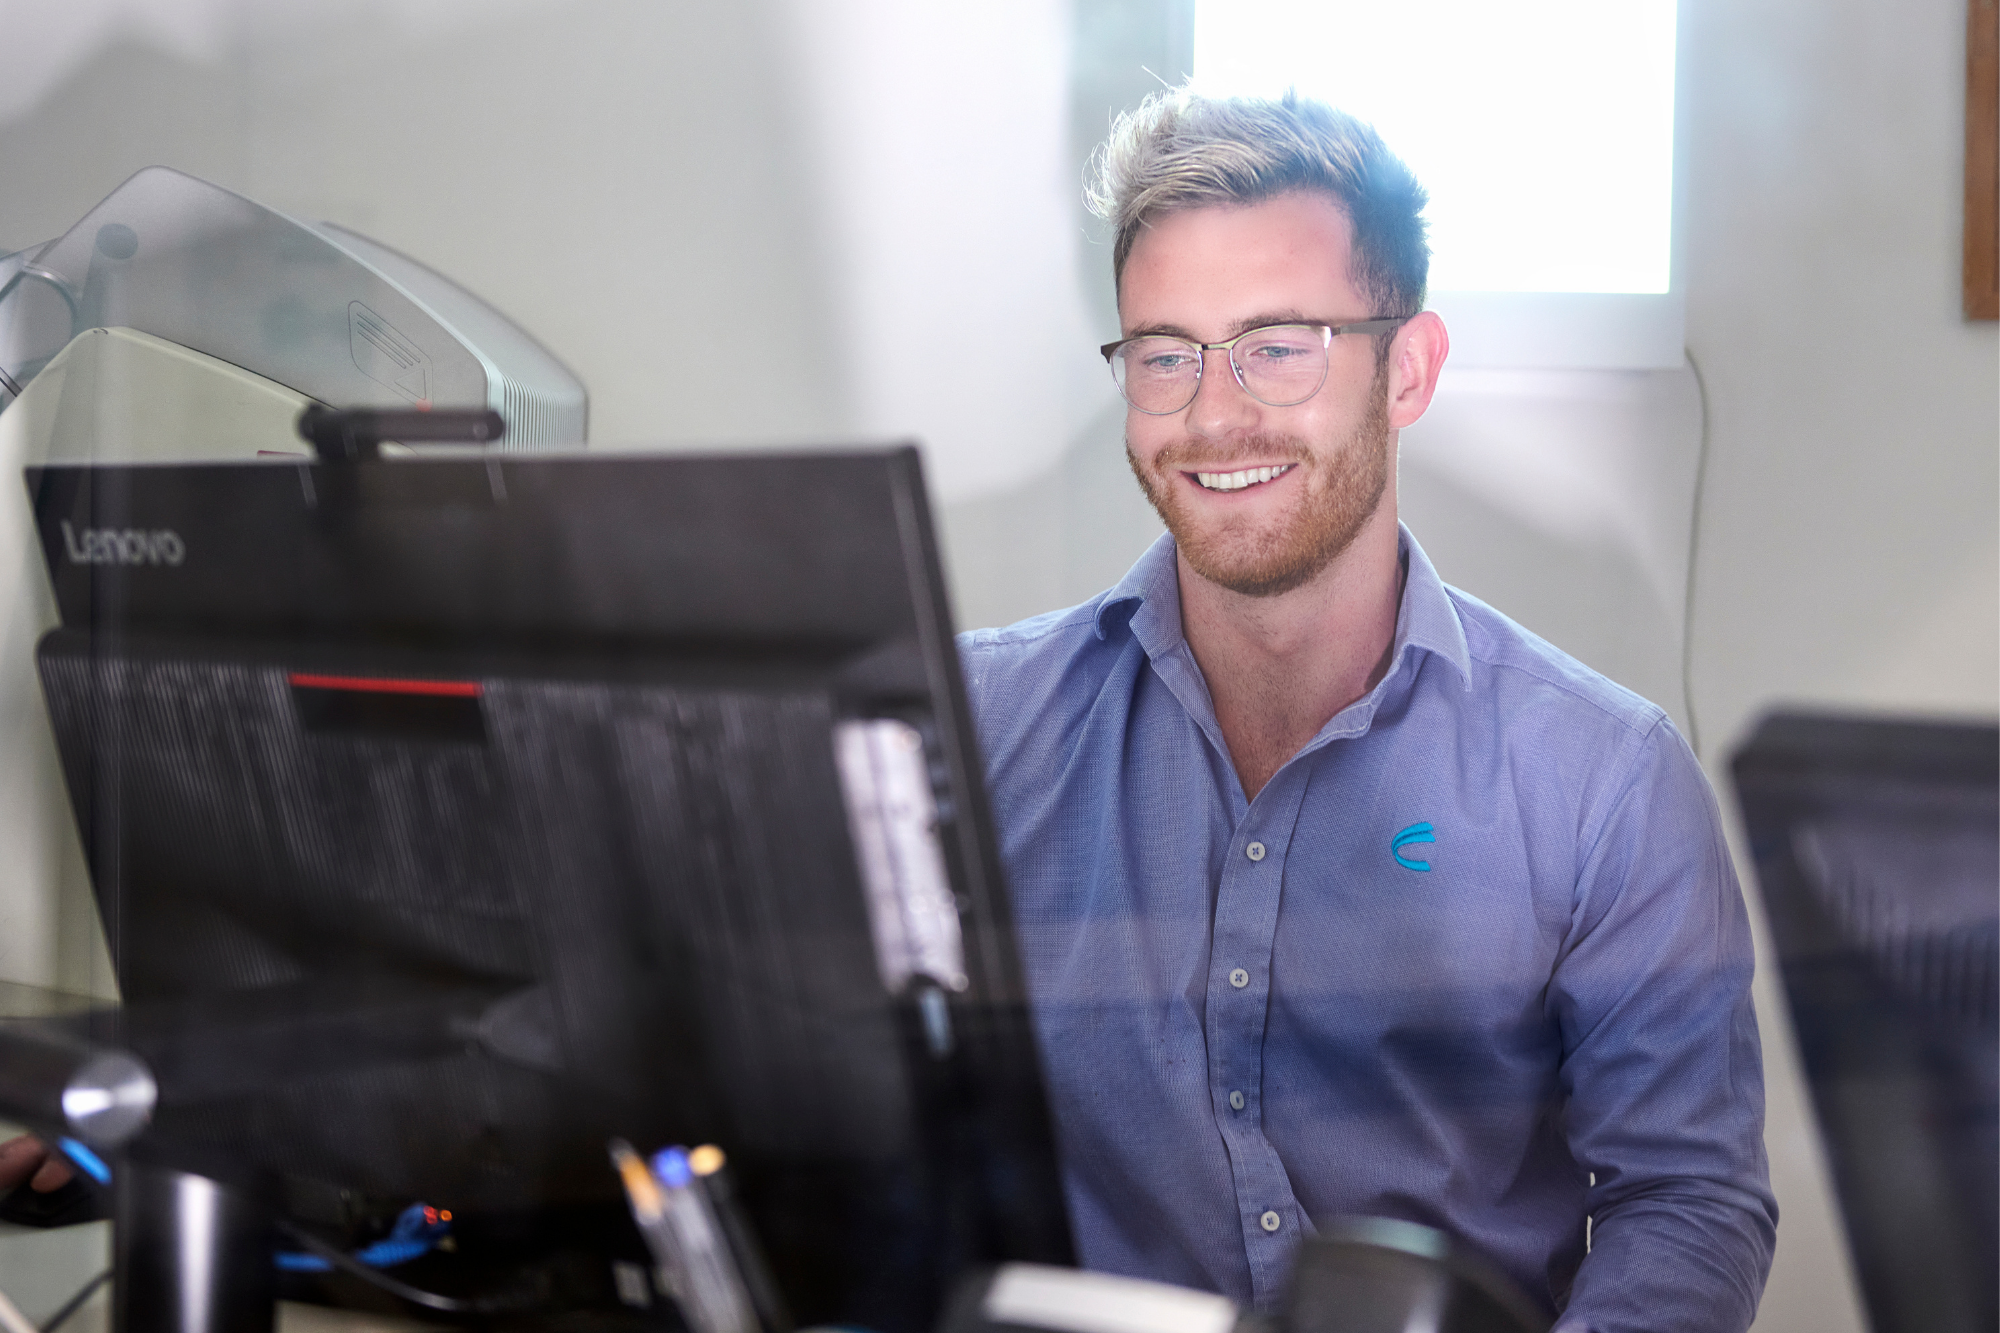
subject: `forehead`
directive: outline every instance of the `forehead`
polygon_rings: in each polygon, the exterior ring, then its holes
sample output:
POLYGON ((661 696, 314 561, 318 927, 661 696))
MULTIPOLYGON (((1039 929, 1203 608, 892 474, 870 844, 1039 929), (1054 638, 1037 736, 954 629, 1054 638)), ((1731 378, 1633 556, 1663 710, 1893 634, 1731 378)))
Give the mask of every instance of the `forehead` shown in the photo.
POLYGON ((1203 206, 1170 213, 1141 228, 1128 257, 1118 291, 1120 316, 1126 332, 1170 325, 1209 341, 1234 333, 1240 321, 1271 313, 1330 320, 1361 318, 1371 314, 1349 275, 1352 228, 1346 213, 1336 201, 1322 193, 1299 191, 1252 203, 1203 206))

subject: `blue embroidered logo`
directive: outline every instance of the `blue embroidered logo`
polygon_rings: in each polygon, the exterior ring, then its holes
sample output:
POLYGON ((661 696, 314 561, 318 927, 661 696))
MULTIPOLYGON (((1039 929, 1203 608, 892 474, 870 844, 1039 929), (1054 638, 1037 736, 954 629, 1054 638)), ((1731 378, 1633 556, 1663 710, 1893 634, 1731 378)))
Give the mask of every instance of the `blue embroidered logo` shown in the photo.
POLYGON ((1398 864, 1410 870, 1428 872, 1431 868, 1430 862, 1408 859, 1401 850, 1412 843, 1435 843, 1433 824, 1426 821, 1409 826, 1396 834, 1391 843, 1391 850, 1398 864))

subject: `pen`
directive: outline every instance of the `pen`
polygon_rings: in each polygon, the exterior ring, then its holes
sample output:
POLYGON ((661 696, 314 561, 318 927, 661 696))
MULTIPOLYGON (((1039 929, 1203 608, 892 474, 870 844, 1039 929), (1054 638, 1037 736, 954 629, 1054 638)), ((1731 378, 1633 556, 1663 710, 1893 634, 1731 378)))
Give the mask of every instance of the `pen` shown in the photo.
POLYGON ((712 1144, 699 1146, 688 1153, 688 1162, 698 1187, 702 1190, 734 1257, 751 1304, 766 1333, 791 1333, 794 1326, 749 1221, 737 1199, 734 1182, 723 1150, 712 1144))
POLYGON ((621 1139, 612 1139, 609 1145, 610 1156, 619 1175, 635 1222, 658 1268, 677 1299, 685 1286, 678 1246, 666 1222, 666 1198, 651 1173, 629 1144, 621 1139))
POLYGON ((677 1146, 662 1150, 652 1158, 652 1172, 664 1202, 664 1220, 678 1259, 679 1301, 695 1333, 759 1333, 756 1316, 739 1268, 703 1190, 696 1186, 687 1150, 677 1146))

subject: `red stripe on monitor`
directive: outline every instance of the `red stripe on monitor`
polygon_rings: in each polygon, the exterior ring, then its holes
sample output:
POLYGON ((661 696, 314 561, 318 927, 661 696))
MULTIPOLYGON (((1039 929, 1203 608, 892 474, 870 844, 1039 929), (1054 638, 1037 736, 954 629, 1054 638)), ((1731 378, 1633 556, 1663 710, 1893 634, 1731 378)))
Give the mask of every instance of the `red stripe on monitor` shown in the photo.
POLYGON ((290 685, 298 687, 373 693, 475 698, 482 696, 482 686, 477 682, 374 678, 292 673, 288 677, 290 685))

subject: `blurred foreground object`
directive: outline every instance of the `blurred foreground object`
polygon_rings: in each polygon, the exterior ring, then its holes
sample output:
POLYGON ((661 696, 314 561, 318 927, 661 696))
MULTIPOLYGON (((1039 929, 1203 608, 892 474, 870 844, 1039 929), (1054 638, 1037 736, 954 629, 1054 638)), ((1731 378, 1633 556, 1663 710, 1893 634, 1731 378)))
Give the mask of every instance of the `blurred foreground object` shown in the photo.
POLYGON ((1029 1263, 1015 1263, 967 1275, 954 1293, 937 1333, 994 1333, 998 1330, 1035 1329, 1063 1333, 1230 1333, 1257 1327, 1257 1317, 1244 1315, 1229 1298, 1216 1294, 1149 1280, 1029 1263))
POLYGON ((1452 1242, 1444 1233, 1418 1224, 1379 1218, 1345 1218, 1328 1223, 1299 1249, 1283 1311, 1274 1318, 1240 1310, 1227 1297, 1152 1281, 1030 1264, 1011 1264, 968 1278, 955 1294, 939 1333, 982 1333, 1025 1328, 1064 1333, 1546 1333, 1550 1323, 1502 1272, 1452 1242))
POLYGON ((1283 1333, 1545 1333, 1550 1323, 1503 1273, 1430 1227, 1382 1218, 1349 1218, 1327 1224, 1299 1250, 1283 1321, 1283 1333))
POLYGON ((1733 760, 1733 771, 1803 1061, 1808 1075, 1854 1262, 1875 1333, 1990 1333, 2000 1321, 2000 1227, 1996 1227, 1996 1192, 2000 1192, 2000 1098, 1995 1098, 2000 1036, 2000 727, 1781 713, 1766 718, 1733 760))
POLYGON ((71 1138, 90 1148, 109 1150, 119 1148, 148 1124, 157 1100, 157 1086, 147 1065, 129 1052, 94 1041, 50 1020, 12 1020, 0 1023, 0 1117, 29 1126, 51 1139, 71 1138))

